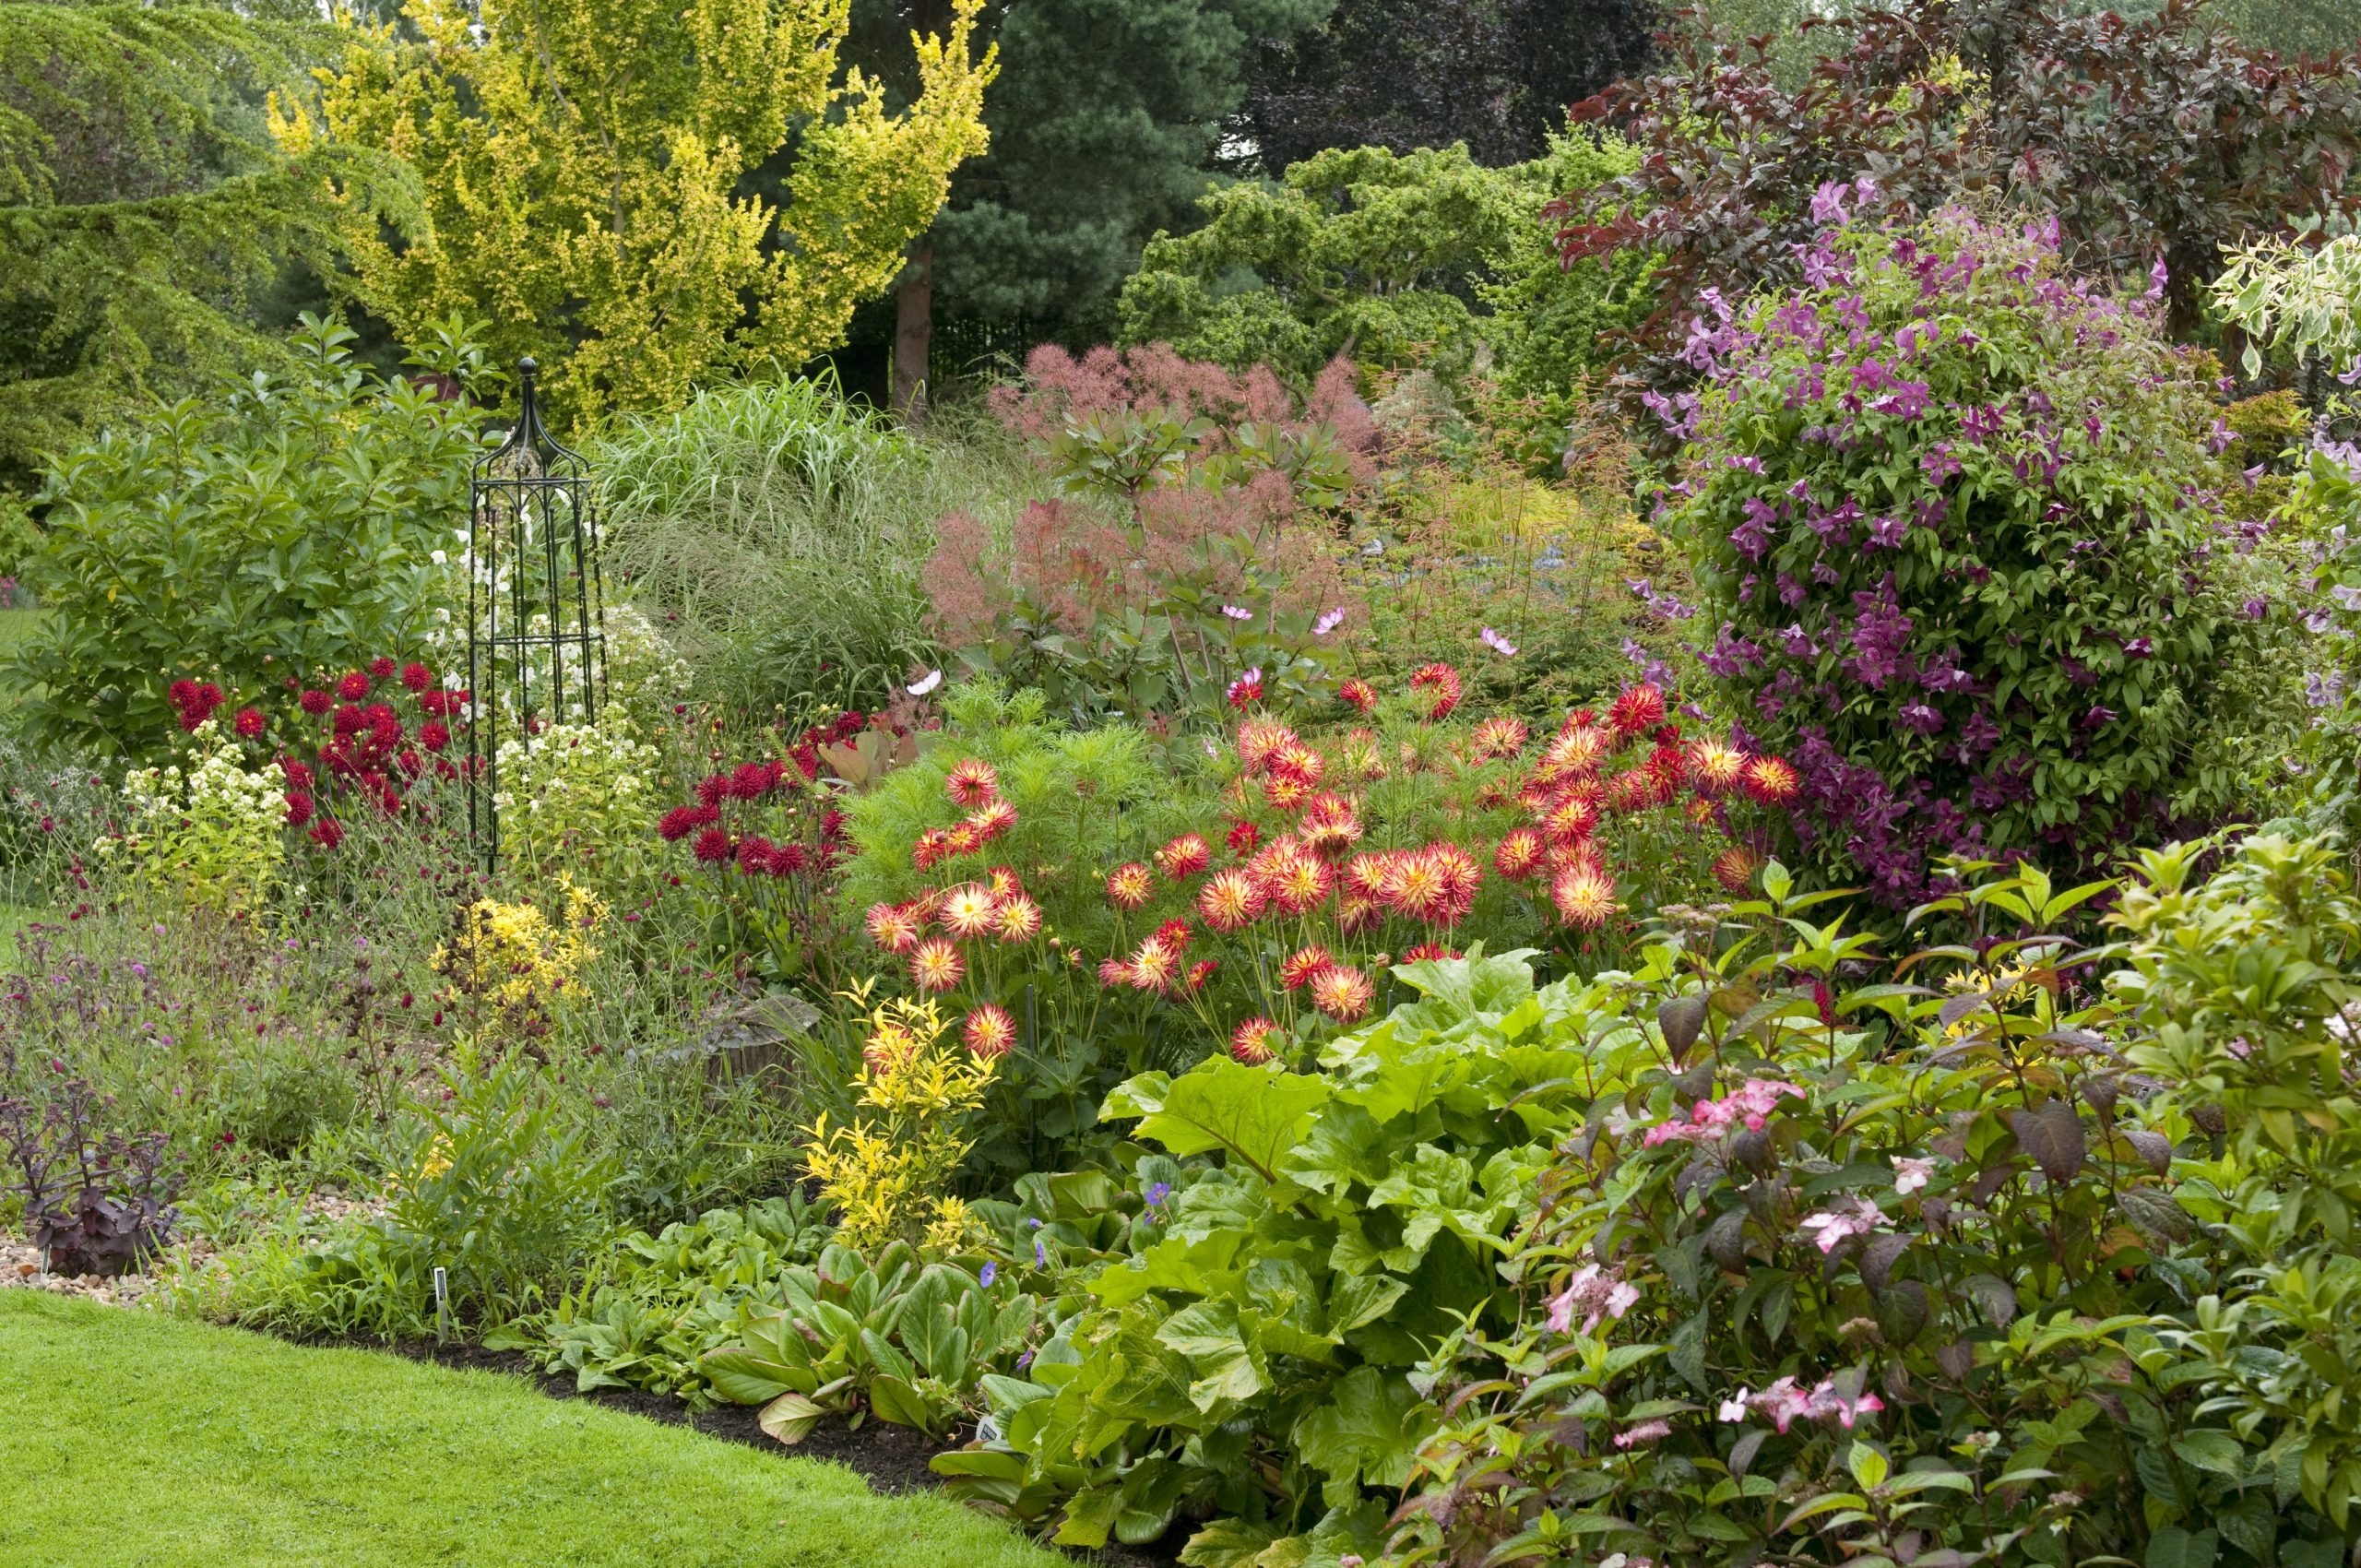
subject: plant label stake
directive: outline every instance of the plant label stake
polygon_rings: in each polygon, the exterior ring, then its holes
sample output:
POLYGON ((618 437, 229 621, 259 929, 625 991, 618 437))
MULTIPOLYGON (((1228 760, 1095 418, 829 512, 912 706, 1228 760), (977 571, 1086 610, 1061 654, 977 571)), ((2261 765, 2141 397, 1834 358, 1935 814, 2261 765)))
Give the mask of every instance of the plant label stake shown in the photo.
POLYGON ((433 1288, 437 1310, 438 1343, 447 1343, 450 1326, 445 1267, 437 1265, 433 1271, 433 1288))

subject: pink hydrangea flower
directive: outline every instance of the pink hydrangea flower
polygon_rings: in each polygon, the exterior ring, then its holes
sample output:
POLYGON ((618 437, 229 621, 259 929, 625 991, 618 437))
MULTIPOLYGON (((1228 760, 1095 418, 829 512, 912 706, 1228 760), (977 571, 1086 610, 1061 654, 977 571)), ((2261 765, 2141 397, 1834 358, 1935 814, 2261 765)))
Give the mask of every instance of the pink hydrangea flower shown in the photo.
POLYGON ((1562 1292, 1550 1300, 1547 1322, 1549 1332, 1561 1335, 1572 1331, 1573 1315, 1578 1309, 1586 1313, 1580 1331, 1587 1336, 1605 1318, 1620 1319, 1639 1299, 1639 1292, 1614 1269, 1605 1269, 1593 1261, 1575 1270, 1562 1292))
POLYGON ((1847 1238, 1870 1232, 1882 1221, 1883 1216, 1874 1204, 1856 1196, 1840 1200, 1829 1208, 1805 1217, 1799 1227, 1824 1254, 1830 1253, 1847 1238))
POLYGON ((1691 1108, 1686 1123, 1677 1118, 1649 1129, 1643 1136, 1643 1147, 1654 1147, 1671 1141, 1698 1142, 1739 1124, 1750 1131, 1762 1131, 1771 1112, 1784 1097, 1805 1098, 1805 1090, 1793 1084, 1751 1077, 1723 1099, 1700 1101, 1691 1108))
POLYGON ((1835 1420, 1845 1430, 1851 1430, 1859 1417, 1883 1410, 1882 1402, 1871 1392, 1849 1397, 1838 1392, 1833 1380, 1823 1380, 1807 1391, 1791 1377, 1784 1377, 1758 1394, 1742 1387, 1719 1404, 1717 1414, 1722 1422, 1741 1421, 1750 1410, 1768 1415, 1778 1431, 1785 1434, 1796 1420, 1835 1420))
POLYGON ((1670 1434, 1671 1429, 1667 1421, 1661 1419, 1653 1419, 1636 1424, 1615 1435, 1613 1441, 1615 1447, 1627 1449, 1641 1443, 1654 1442, 1670 1434))

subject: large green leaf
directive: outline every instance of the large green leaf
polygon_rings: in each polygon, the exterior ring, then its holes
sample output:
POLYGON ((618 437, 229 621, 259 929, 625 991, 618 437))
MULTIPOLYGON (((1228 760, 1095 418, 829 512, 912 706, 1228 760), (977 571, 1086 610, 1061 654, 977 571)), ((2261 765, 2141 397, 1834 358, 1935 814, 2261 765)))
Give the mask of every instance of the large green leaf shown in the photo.
POLYGON ((1228 1300, 1203 1301, 1172 1315, 1157 1330, 1157 1339, 1189 1359, 1199 1376, 1190 1386, 1189 1396, 1199 1410, 1210 1412, 1226 1400, 1244 1402, 1269 1385, 1258 1358, 1242 1336, 1237 1303, 1228 1300))
POLYGON ((1130 1081, 1109 1097, 1106 1115, 1145 1113, 1135 1133, 1183 1156, 1221 1149, 1267 1180, 1275 1180, 1281 1157, 1305 1141, 1316 1110, 1327 1102, 1332 1089, 1326 1080, 1263 1067, 1249 1067, 1217 1055, 1166 1086, 1157 1097, 1149 1074, 1130 1081))
POLYGON ((787 1393, 771 1401, 757 1414, 758 1424, 765 1433, 787 1446, 798 1443, 810 1433, 824 1412, 821 1407, 801 1394, 787 1393))
POLYGON ((1370 1486, 1397 1487, 1407 1481, 1418 1440, 1434 1425, 1435 1412, 1422 1402, 1401 1375, 1389 1375, 1374 1367, 1361 1367, 1336 1381, 1327 1400, 1305 1413, 1297 1422, 1292 1435, 1299 1458, 1335 1481, 1348 1481, 1358 1476, 1370 1486))
POLYGON ((1259 1555, 1281 1536, 1277 1525, 1222 1517, 1212 1522, 1192 1536, 1180 1552, 1179 1561, 1187 1568, 1252 1568, 1259 1555))
POLYGON ((891 1375, 881 1375, 872 1379, 868 1389, 871 1408, 882 1420, 934 1432, 943 1420, 953 1413, 900 1378, 891 1375))

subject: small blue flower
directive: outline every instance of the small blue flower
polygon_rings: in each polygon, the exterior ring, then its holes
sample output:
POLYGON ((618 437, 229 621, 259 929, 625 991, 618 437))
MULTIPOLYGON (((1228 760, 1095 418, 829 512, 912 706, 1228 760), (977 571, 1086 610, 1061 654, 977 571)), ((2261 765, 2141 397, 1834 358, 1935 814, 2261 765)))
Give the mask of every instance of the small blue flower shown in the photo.
POLYGON ((1145 1205, 1152 1209, 1160 1207, 1169 1197, 1171 1191, 1169 1182, 1159 1182, 1153 1184, 1145 1193, 1145 1205))
POLYGON ((994 1283, 997 1270, 996 1261, 989 1261, 984 1264, 980 1272, 980 1284, 988 1289, 994 1283))
POLYGON ((1026 1224, 1029 1229, 1037 1230, 1040 1229, 1043 1222, 1038 1218, 1027 1218, 1026 1224))
POLYGON ((1045 1270, 1047 1266, 1046 1247, 1043 1241, 1037 1239, 1035 1244, 1035 1253, 1038 1268, 1045 1270))

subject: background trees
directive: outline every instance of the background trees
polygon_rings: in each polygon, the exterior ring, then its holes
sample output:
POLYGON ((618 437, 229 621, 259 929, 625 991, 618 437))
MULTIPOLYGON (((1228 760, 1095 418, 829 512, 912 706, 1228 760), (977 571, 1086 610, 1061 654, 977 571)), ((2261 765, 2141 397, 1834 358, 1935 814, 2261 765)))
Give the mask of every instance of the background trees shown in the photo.
POLYGON ((1477 161, 1498 166, 1542 156, 1550 133, 1563 126, 1566 107, 1643 67, 1661 15, 1653 0, 1342 0, 1321 29, 1258 42, 1234 130, 1263 172, 1271 176, 1323 149, 1373 144, 1398 152, 1465 142, 1477 161))
MULTIPOLYGON (((1031 0, 1021 6, 993 3, 979 14, 979 26, 999 52, 1001 73, 987 100, 991 146, 956 172, 946 205, 911 251, 897 299, 896 407, 908 407, 910 386, 923 376, 934 314, 1028 325, 1041 336, 1103 339, 1112 328, 1114 298, 1152 233, 1192 224, 1194 205, 1221 166, 1224 120, 1240 105, 1254 41, 1294 36, 1323 22, 1335 0, 1137 0, 1113 6, 1085 0, 1031 0)), ((886 79, 900 96, 910 92, 908 75, 892 63, 909 32, 937 27, 948 0, 857 0, 852 56, 886 63, 886 79)))
MULTIPOLYGON (((293 161, 272 148, 260 111, 264 92, 294 85, 317 33, 304 25, 204 6, 153 6, 13 0, 0 6, 0 493, 28 489, 44 451, 64 445, 88 426, 136 407, 145 393, 176 396, 227 370, 287 358, 258 327, 258 295, 291 264, 324 260, 330 244, 318 183, 330 169, 345 181, 357 211, 372 211, 400 182, 389 164, 322 142, 293 161)), ((0 502, 1 532, 14 504, 0 502)))

